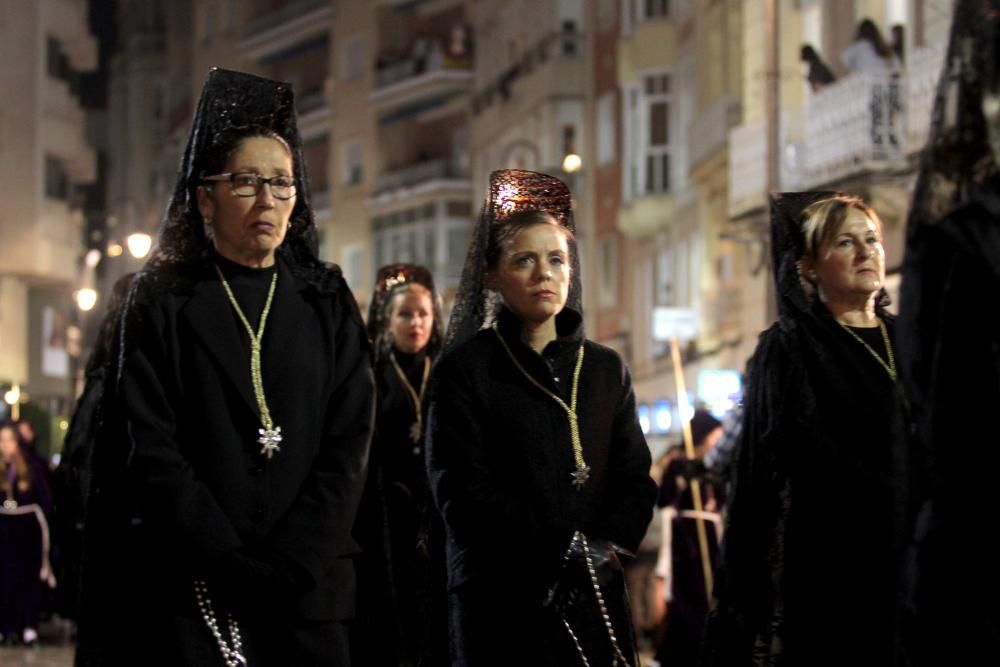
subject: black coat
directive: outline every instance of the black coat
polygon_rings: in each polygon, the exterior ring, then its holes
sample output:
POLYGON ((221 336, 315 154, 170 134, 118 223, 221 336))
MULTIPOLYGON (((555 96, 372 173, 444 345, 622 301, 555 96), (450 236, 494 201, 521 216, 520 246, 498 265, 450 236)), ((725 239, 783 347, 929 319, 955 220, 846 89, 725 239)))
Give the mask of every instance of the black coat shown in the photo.
POLYGON ((996 503, 995 471, 1000 467, 1000 450, 991 416, 1000 401, 1000 310, 996 307, 1000 289, 1000 182, 996 176, 944 217, 911 228, 905 257, 899 319, 909 335, 901 339, 900 356, 922 451, 920 506, 906 571, 904 595, 905 645, 909 665, 970 664, 980 660, 979 655, 1000 655, 1000 613, 995 602, 1000 594, 1000 570, 996 565, 999 552, 990 525, 996 503))
POLYGON ((575 470, 567 413, 553 400, 529 382, 512 362, 493 330, 484 330, 446 355, 436 366, 428 438, 428 466, 434 498, 446 524, 449 586, 452 597, 452 651, 455 664, 549 664, 568 640, 564 628, 541 607, 544 596, 557 577, 559 564, 576 529, 591 538, 609 540, 634 551, 648 528, 657 489, 650 476, 650 455, 638 423, 630 375, 620 357, 612 350, 583 339, 580 315, 566 308, 556 320, 560 336, 539 355, 520 340, 520 324, 508 310, 501 311, 499 330, 522 365, 534 378, 569 403, 573 369, 581 342, 586 350, 579 382, 578 414, 583 453, 592 475, 580 491, 571 485, 571 474, 575 470))
POLYGON ((352 526, 364 480, 372 423, 373 385, 365 332, 352 296, 337 272, 320 288, 297 277, 280 255, 277 287, 263 340, 262 375, 269 409, 285 440, 271 461, 262 456, 256 441, 260 418, 251 383, 246 337, 211 265, 190 284, 165 289, 141 282, 124 324, 126 348, 117 391, 110 391, 105 404, 105 432, 95 453, 95 488, 88 525, 84 620, 81 624, 81 657, 114 664, 136 659, 137 651, 171 664, 201 660, 219 661, 218 651, 195 610, 192 581, 206 580, 221 624, 226 608, 243 624, 248 651, 266 656, 273 649, 294 653, 301 626, 345 619, 354 613, 354 586, 352 526))
MULTIPOLYGON (((814 306, 811 316, 784 317, 762 335, 749 366, 742 435, 736 452, 735 475, 726 530, 722 545, 722 564, 715 581, 716 604, 710 616, 702 662, 721 667, 760 665, 892 665, 894 646, 894 614, 903 525, 907 522, 908 448, 900 388, 865 347, 846 332, 821 305, 814 306)), ((880 311, 892 334, 892 318, 880 311)))

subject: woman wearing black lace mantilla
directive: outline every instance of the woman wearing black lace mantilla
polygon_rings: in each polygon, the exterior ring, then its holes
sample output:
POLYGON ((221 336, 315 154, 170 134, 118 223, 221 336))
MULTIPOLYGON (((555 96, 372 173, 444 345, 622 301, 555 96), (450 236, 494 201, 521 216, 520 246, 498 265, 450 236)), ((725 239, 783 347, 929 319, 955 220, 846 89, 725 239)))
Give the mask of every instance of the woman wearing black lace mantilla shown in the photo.
POLYGON ((316 259, 317 240, 290 85, 234 72, 213 69, 204 88, 156 251, 135 279, 121 317, 103 407, 103 431, 95 446, 92 494, 89 509, 78 664, 209 665, 349 665, 345 623, 353 614, 352 524, 362 488, 372 420, 373 388, 366 334, 354 300, 338 269, 316 259))
POLYGON ((859 198, 832 193, 783 194, 772 203, 772 227, 780 321, 763 333, 748 368, 742 437, 738 446, 729 516, 703 654, 703 664, 731 667, 758 665, 892 665, 894 646, 894 613, 906 477, 906 438, 893 341, 893 318, 884 309, 884 256, 881 223, 876 213, 859 198))
POLYGON ((481 218, 470 248, 443 355, 436 368, 428 430, 428 465, 434 498, 446 524, 452 665, 637 665, 618 553, 636 549, 651 517, 657 489, 649 475, 650 455, 639 426, 629 372, 616 352, 583 338, 579 274, 569 192, 559 179, 532 172, 509 170, 493 173, 481 218))

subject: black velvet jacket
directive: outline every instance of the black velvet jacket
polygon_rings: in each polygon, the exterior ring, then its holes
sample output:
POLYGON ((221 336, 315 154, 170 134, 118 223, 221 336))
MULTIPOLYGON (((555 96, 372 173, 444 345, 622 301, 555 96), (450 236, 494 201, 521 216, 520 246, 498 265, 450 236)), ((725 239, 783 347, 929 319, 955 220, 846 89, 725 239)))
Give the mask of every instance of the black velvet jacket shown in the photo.
POLYGON ((508 310, 501 311, 498 329, 524 368, 539 382, 569 403, 573 371, 580 344, 586 349, 579 384, 577 412, 584 456, 592 475, 580 491, 570 484, 574 466, 567 413, 552 399, 530 383, 514 365, 493 330, 484 330, 445 356, 436 366, 428 438, 428 463, 431 487, 446 525, 450 589, 477 578, 512 579, 519 581, 509 593, 529 597, 523 604, 540 603, 575 529, 593 538, 603 538, 635 551, 651 518, 657 487, 650 477, 650 455, 637 420, 634 395, 628 370, 616 352, 583 338, 581 317, 567 308, 557 318, 558 339, 548 345, 541 356, 520 340, 520 324, 508 310), (511 567, 510 548, 529 554, 530 567, 511 567))
POLYGON ((319 286, 297 276, 279 254, 276 291, 263 340, 262 373, 267 405, 285 440, 272 460, 262 456, 257 441, 260 416, 251 383, 246 337, 210 263, 190 281, 162 289, 140 282, 125 321, 119 381, 109 389, 104 405, 105 426, 94 459, 94 490, 88 527, 88 560, 85 575, 85 614, 81 637, 120 647, 123 619, 131 619, 166 643, 192 642, 201 622, 193 603, 192 580, 205 579, 219 609, 233 609, 239 618, 269 621, 345 619, 354 613, 354 575, 351 557, 357 549, 350 533, 364 481, 372 422, 374 394, 366 336, 354 299, 336 270, 319 286))

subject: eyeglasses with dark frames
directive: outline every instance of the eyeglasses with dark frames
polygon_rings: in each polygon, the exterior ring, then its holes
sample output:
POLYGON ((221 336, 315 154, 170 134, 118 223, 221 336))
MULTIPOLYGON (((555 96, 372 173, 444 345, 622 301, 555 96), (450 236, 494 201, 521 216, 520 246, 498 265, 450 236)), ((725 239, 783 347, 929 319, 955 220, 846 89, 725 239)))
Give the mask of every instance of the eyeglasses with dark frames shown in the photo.
POLYGON ((220 182, 227 181, 231 184, 233 193, 242 197, 253 197, 258 195, 264 184, 268 184, 272 195, 277 199, 284 200, 291 199, 296 193, 295 179, 290 176, 278 175, 267 178, 252 172, 239 172, 237 173, 223 173, 216 175, 202 177, 201 181, 212 182, 220 182))

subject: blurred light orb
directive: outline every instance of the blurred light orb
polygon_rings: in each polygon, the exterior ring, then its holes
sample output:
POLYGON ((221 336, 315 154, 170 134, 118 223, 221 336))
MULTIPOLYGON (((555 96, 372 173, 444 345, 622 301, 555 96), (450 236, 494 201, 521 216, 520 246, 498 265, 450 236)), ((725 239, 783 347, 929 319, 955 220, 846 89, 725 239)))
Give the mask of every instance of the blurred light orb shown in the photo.
POLYGON ((89 268, 95 268, 100 261, 101 257, 101 252, 96 249, 90 249, 85 256, 85 266, 89 268))
POLYGON ((116 242, 112 242, 108 244, 107 253, 108 257, 116 257, 120 256, 123 252, 122 246, 116 242))
POLYGON ((569 153, 564 157, 562 166, 564 172, 571 174, 579 171, 582 165, 582 159, 577 153, 569 153))
POLYGON ((96 290, 89 288, 82 288, 76 292, 75 297, 77 305, 81 311, 88 312, 93 309, 96 304, 98 297, 96 290))
POLYGON ((152 238, 148 233, 138 232, 129 235, 126 240, 126 243, 130 254, 137 259, 141 259, 147 256, 152 246, 152 238))

